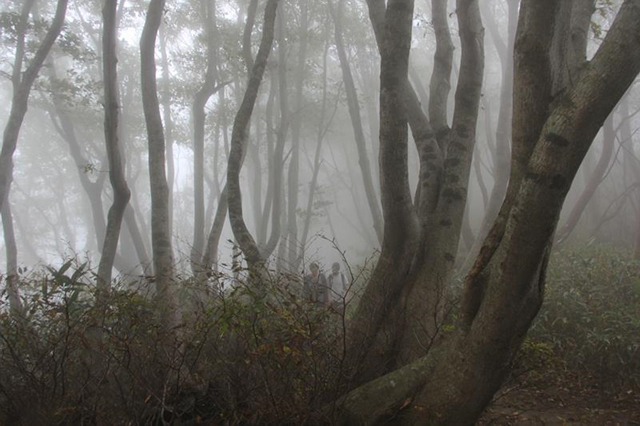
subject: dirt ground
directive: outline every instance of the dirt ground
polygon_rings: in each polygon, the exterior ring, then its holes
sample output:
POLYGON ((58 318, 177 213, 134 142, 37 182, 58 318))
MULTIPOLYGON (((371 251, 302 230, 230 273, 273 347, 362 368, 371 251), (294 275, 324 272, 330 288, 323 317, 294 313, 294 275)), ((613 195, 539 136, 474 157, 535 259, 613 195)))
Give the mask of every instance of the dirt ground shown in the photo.
POLYGON ((573 376, 559 378, 539 378, 535 380, 518 380, 504 386, 478 423, 478 425, 583 425, 640 426, 640 389, 614 389, 600 390, 596 380, 573 376))

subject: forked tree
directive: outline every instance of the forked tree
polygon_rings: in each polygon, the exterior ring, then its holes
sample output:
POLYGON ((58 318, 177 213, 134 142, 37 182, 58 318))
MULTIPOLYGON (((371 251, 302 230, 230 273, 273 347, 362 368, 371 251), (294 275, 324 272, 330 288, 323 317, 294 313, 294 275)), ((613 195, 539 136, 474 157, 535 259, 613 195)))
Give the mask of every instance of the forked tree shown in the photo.
POLYGON ((482 30, 477 0, 457 0, 456 11, 461 38, 462 56, 452 127, 436 131, 434 144, 424 150, 436 163, 421 175, 420 204, 413 206, 406 179, 407 124, 412 125, 411 89, 407 89, 407 70, 413 13, 413 0, 368 1, 381 52, 380 159, 385 232, 381 256, 349 330, 354 378, 359 384, 341 400, 337 421, 344 424, 373 423, 404 407, 397 420, 406 424, 473 424, 509 372, 510 364, 542 303, 548 258, 561 207, 582 159, 603 123, 640 71, 640 1, 626 0, 592 60, 583 62, 567 80, 564 73, 573 62, 566 56, 554 57, 553 44, 575 41, 576 35, 563 30, 579 8, 580 1, 522 0, 515 44, 511 173, 505 201, 464 284, 464 293, 456 329, 444 336, 436 332, 442 301, 450 277, 443 268, 452 262, 459 229, 459 205, 464 203, 467 175, 455 171, 466 168, 474 133, 482 62, 482 30), (438 173, 437 192, 430 198, 426 178, 438 173), (420 223, 423 232, 415 232, 420 223))

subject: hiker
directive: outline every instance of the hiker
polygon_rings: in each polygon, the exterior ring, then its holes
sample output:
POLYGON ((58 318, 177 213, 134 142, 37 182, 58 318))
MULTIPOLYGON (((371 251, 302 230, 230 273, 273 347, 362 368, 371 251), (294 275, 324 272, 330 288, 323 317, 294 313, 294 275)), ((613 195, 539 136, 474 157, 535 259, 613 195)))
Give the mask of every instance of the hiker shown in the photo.
POLYGON ((303 290, 305 298, 313 302, 321 303, 327 306, 331 306, 331 298, 329 293, 329 289, 325 275, 321 272, 318 263, 312 262, 309 266, 309 274, 306 275, 304 279, 304 285, 303 290))
POLYGON ((340 265, 337 261, 332 264, 332 271, 327 280, 331 294, 333 303, 335 308, 340 311, 345 307, 347 291, 348 286, 346 277, 340 270, 340 265))

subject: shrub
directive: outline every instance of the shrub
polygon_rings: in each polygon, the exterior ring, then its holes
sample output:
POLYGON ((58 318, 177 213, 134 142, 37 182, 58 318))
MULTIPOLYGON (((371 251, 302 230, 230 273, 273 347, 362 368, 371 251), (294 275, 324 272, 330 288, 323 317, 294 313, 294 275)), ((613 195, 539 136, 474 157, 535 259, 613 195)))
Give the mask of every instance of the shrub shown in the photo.
POLYGON ((144 287, 150 284, 114 283, 104 310, 94 308, 95 294, 94 277, 86 266, 68 262, 59 268, 20 279, 27 313, 21 321, 5 313, 0 314, 0 424, 179 424, 204 422, 225 423, 299 423, 316 414, 345 386, 342 359, 343 315, 309 303, 299 297, 299 282, 288 277, 276 277, 257 291, 237 280, 231 288, 224 288, 222 282, 233 281, 226 276, 204 283, 187 280, 180 282, 183 317, 179 329, 166 331, 158 322, 157 308, 144 287))
POLYGON ((640 263, 621 251, 602 246, 592 246, 572 249, 563 249, 554 252, 550 263, 547 281, 545 302, 529 334, 530 339, 552 345, 556 352, 565 362, 568 368, 584 371, 599 379, 601 386, 612 387, 623 385, 639 386, 640 380, 640 263))

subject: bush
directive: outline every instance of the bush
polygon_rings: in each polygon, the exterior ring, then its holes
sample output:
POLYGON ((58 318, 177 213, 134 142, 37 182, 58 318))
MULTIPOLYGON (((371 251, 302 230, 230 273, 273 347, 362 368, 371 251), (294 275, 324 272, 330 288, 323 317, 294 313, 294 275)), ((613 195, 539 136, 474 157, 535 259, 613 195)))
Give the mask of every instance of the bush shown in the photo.
POLYGON ((640 386, 640 263, 624 252, 601 246, 556 250, 551 259, 547 280, 545 302, 529 334, 529 338, 534 341, 552 345, 558 355, 570 369, 586 372, 598 379, 602 386, 612 388, 625 385, 640 386))
POLYGON ((25 319, 12 318, 5 307, 0 315, 0 424, 191 424, 203 422, 232 424, 243 423, 300 423, 317 414, 345 386, 342 359, 343 315, 306 302, 299 297, 299 282, 281 276, 268 283, 263 283, 259 292, 239 281, 230 289, 223 288, 222 281, 229 282, 227 276, 203 284, 187 280, 180 282, 183 317, 179 329, 166 331, 158 322, 157 308, 151 298, 143 296, 146 284, 116 283, 109 296, 106 309, 99 311, 94 307, 95 296, 94 277, 85 266, 67 262, 61 268, 22 278, 20 284, 26 309, 25 319))

